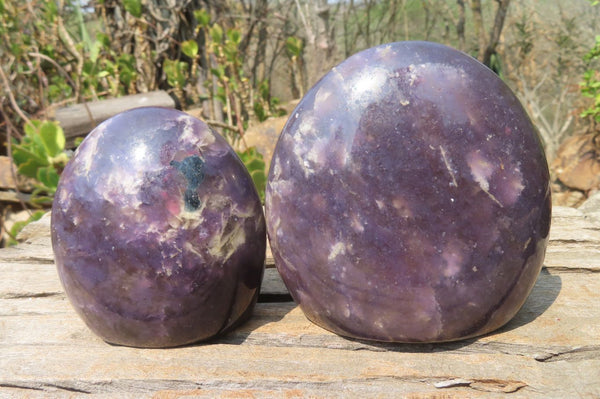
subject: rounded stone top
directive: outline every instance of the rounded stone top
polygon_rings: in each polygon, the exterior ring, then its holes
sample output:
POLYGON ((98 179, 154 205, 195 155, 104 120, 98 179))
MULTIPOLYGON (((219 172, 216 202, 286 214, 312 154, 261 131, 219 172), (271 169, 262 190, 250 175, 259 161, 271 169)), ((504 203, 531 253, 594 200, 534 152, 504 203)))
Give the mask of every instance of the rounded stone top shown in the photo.
POLYGON ((209 338, 226 331, 249 315, 256 300, 263 272, 266 241, 265 223, 261 203, 252 181, 243 164, 225 140, 203 122, 180 111, 163 108, 146 107, 123 112, 102 123, 86 137, 61 175, 52 210, 52 236, 56 262, 62 283, 74 308, 92 330, 108 342, 138 347, 162 347, 182 345, 209 338))
POLYGON ((454 340, 487 333, 508 322, 523 304, 541 268, 548 237, 550 218, 550 195, 548 167, 538 133, 515 95, 497 75, 473 58, 452 48, 430 42, 402 42, 382 45, 355 54, 331 70, 305 96, 290 116, 277 144, 270 169, 266 195, 267 228, 276 265, 293 296, 309 319, 321 326, 344 336, 384 341, 431 342, 454 340))

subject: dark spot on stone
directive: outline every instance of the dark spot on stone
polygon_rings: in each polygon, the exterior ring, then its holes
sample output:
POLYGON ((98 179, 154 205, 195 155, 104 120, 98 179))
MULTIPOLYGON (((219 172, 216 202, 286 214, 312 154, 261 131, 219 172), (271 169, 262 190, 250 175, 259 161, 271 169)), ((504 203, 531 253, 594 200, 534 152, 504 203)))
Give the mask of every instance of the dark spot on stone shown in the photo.
POLYGON ((184 194, 185 207, 187 211, 196 210, 200 207, 201 202, 198 196, 197 189, 204 179, 205 174, 204 172, 205 162, 197 155, 187 157, 180 162, 174 160, 170 162, 170 165, 175 167, 180 172, 181 172, 187 181, 188 185, 184 194))
POLYGON ((184 194, 184 198, 186 206, 186 210, 195 210, 199 208, 201 203, 199 199, 198 195, 196 191, 193 191, 188 188, 184 194))

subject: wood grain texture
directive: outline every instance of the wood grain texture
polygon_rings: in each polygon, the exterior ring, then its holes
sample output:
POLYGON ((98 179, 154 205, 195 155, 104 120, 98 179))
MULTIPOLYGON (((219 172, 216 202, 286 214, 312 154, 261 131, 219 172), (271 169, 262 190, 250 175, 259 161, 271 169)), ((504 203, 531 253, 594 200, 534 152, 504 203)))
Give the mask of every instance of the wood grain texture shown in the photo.
POLYGON ((173 349, 138 349, 108 345, 92 334, 73 311, 61 287, 52 259, 47 226, 28 233, 23 245, 0 251, 0 397, 72 397, 89 393, 110 397, 285 398, 341 397, 476 398, 600 398, 600 226, 575 209, 555 207, 550 242, 544 268, 528 300, 514 319, 501 329, 484 337, 451 343, 418 345, 373 343, 339 337, 310 323, 289 297, 274 268, 267 269, 260 301, 252 318, 245 324, 225 336, 206 343, 173 349))

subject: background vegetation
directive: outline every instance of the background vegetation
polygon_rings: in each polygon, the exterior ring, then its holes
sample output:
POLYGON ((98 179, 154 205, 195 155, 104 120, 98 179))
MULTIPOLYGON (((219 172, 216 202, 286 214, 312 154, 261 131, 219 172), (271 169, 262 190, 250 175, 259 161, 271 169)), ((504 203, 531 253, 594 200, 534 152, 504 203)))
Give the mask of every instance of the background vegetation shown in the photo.
POLYGON ((1 153, 14 157, 20 173, 36 180, 35 193, 41 205, 51 199, 57 180, 68 154, 60 126, 50 122, 55 109, 72 104, 161 89, 170 92, 182 109, 197 108, 201 116, 239 148, 247 165, 256 169, 255 178, 258 184, 264 179, 264 163, 257 152, 243 147, 246 129, 272 116, 283 115, 281 103, 301 97, 329 68, 357 51, 382 43, 403 40, 430 40, 448 44, 475 56, 499 74, 517 93, 538 127, 550 161, 554 159, 562 142, 569 136, 597 131, 600 115, 600 7, 586 0, 357 0, 31 0, 0 0, 0 117, 1 153))

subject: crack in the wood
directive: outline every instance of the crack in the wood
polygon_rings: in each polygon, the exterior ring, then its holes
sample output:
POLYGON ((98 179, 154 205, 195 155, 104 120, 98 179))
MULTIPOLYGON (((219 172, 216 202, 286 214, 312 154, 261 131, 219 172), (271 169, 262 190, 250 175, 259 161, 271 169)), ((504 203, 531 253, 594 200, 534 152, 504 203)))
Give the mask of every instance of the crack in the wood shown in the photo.
POLYGON ((76 388, 71 384, 67 383, 58 383, 54 384, 50 383, 32 383, 30 386, 26 383, 0 383, 0 388, 18 389, 39 391, 46 392, 50 392, 54 390, 66 391, 70 392, 86 394, 90 394, 93 392, 88 390, 76 388))
POLYGON ((600 358, 600 345, 594 345, 590 346, 586 346, 562 350, 563 351, 547 351, 543 353, 534 354, 534 360, 541 362, 546 362, 567 361, 574 360, 595 359, 600 358))
POLYGON ((594 248, 598 246, 598 242, 596 240, 584 238, 557 238, 549 240, 549 248, 560 245, 577 244, 580 246, 587 244, 589 244, 589 247, 594 248))
POLYGON ((87 390, 75 388, 76 387, 62 385, 56 384, 44 384, 44 386, 51 387, 61 390, 78 393, 90 394, 93 392, 87 390))
POLYGON ((60 296, 65 296, 64 292, 48 292, 34 293, 30 292, 22 293, 15 293, 9 292, 0 294, 0 299, 17 299, 40 298, 53 297, 60 296))
POLYGON ((487 354, 502 354, 510 356, 518 356, 539 361, 577 360, 592 359, 600 357, 600 345, 576 347, 543 347, 520 344, 511 344, 496 342, 480 342, 475 338, 470 340, 433 344, 406 344, 367 342, 339 337, 329 337, 309 335, 278 336, 276 340, 272 335, 253 332, 237 333, 233 332, 227 336, 219 338, 216 342, 224 344, 268 345, 275 347, 300 347, 376 352, 430 353, 445 352, 487 354))
POLYGON ((453 378, 437 382, 433 384, 435 388, 441 389, 459 387, 466 387, 474 390, 486 392, 491 392, 514 393, 528 386, 527 384, 521 381, 490 379, 475 379, 453 378))
POLYGON ((300 386, 304 389, 332 389, 338 386, 346 386, 354 384, 369 384, 393 380, 405 384, 423 384, 441 388, 464 387, 482 392, 512 393, 529 386, 521 381, 509 381, 489 379, 459 379, 447 376, 437 377, 420 377, 392 375, 381 375, 372 377, 344 378, 328 381, 292 380, 281 381, 273 380, 255 380, 242 382, 227 380, 207 380, 200 382, 185 380, 166 379, 146 380, 133 380, 129 379, 104 381, 61 381, 54 384, 50 383, 0 383, 0 388, 27 389, 46 392, 50 392, 54 389, 83 394, 97 394, 126 391, 130 393, 153 392, 162 390, 219 389, 250 389, 273 390, 297 388, 300 386), (451 382, 460 381, 456 384, 451 382))
POLYGON ((599 268, 587 267, 576 267, 556 266, 546 266, 544 267, 550 271, 564 273, 580 273, 585 274, 600 273, 600 269, 599 268))
POLYGON ((20 256, 7 256, 3 254, 4 256, 0 257, 0 263, 7 264, 7 263, 26 264, 45 264, 52 265, 55 263, 53 258, 38 257, 24 256, 18 257, 20 256))
POLYGON ((39 387, 23 385, 18 384, 6 383, 0 383, 0 388, 19 389, 32 390, 39 391, 43 391, 44 389, 39 387))

